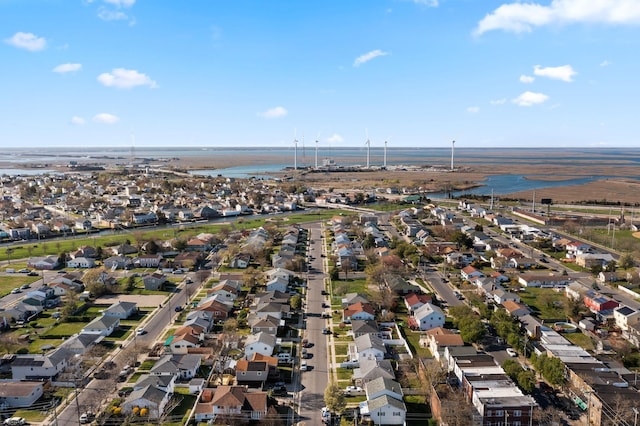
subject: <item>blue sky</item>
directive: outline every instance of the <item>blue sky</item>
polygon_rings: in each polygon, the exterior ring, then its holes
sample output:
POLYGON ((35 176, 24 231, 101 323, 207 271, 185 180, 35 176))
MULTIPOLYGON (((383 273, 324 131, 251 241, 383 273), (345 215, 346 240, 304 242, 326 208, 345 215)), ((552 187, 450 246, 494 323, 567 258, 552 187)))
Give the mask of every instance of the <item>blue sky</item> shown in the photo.
POLYGON ((532 0, 528 2, 473 0, 0 0, 0 54, 2 58, 0 85, 0 126, 2 146, 129 146, 134 138, 136 146, 291 146, 294 138, 307 145, 362 146, 369 137, 371 146, 395 146, 448 147, 453 139, 458 147, 566 147, 637 146, 640 127, 636 102, 640 94, 640 0, 532 0))

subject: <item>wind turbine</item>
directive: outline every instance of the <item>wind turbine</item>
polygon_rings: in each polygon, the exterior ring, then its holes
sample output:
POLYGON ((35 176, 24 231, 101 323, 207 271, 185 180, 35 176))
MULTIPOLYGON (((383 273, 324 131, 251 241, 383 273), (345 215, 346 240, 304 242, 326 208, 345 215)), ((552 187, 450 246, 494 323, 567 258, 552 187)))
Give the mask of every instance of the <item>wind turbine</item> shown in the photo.
POLYGON ((294 146, 294 170, 297 170, 297 153, 298 141, 296 135, 297 133, 295 129, 294 130, 294 142, 293 140, 294 146))
POLYGON ((452 141, 451 156, 451 171, 455 170, 454 169, 454 154, 455 144, 455 140, 452 141))
POLYGON ((385 140, 384 143, 384 148, 383 165, 384 169, 388 168, 387 167, 387 140, 385 140))
POLYGON ((315 147, 315 167, 317 170, 318 166, 318 146, 320 134, 319 132, 318 135, 315 141, 316 146, 315 147))
POLYGON ((370 141, 368 135, 368 130, 366 130, 366 137, 367 137, 365 145, 367 146, 367 150, 366 167, 368 170, 370 167, 370 141))

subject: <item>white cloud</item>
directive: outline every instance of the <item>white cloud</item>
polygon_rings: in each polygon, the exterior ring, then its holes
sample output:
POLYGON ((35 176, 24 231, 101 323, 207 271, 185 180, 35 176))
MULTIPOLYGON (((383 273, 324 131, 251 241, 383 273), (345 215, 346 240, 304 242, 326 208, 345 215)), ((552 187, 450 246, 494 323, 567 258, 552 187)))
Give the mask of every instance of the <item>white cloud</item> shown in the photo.
POLYGON ((144 73, 141 73, 136 70, 130 70, 122 68, 116 68, 110 73, 106 73, 100 74, 97 78, 98 81, 105 86, 110 87, 122 88, 126 89, 133 88, 137 86, 147 86, 151 88, 158 88, 157 83, 144 73))
POLYGON ((567 82, 572 82, 572 77, 578 73, 569 65, 560 66, 556 67, 547 67, 543 68, 538 65, 534 66, 534 67, 534 74, 538 76, 546 77, 552 79, 559 80, 567 82))
POLYGON ((640 3, 636 0, 552 0, 550 5, 546 6, 536 3, 523 3, 519 2, 502 5, 484 17, 478 24, 474 32, 476 36, 492 30, 502 30, 517 33, 530 32, 536 27, 553 24, 591 23, 622 24, 640 24, 640 3))
POLYGON ((511 101, 520 106, 530 106, 534 105, 541 104, 548 100, 550 98, 546 95, 541 93, 526 91, 520 95, 516 98, 511 101))
POLYGON ((136 0, 103 0, 104 2, 115 6, 119 8, 122 7, 126 8, 131 7, 135 4, 136 0))
POLYGON ((519 79, 520 82, 522 83, 529 84, 534 82, 535 81, 535 77, 526 75, 521 75, 519 79))
POLYGON ((378 49, 376 49, 360 56, 356 58, 353 64, 354 67, 357 67, 369 61, 378 57, 389 55, 389 53, 378 49))
POLYGON ((58 73, 64 73, 73 72, 81 70, 82 66, 81 64, 75 63, 65 63, 67 64, 62 64, 55 67, 52 71, 58 73))
MULTIPOLYGON (((84 125, 85 123, 85 119, 81 117, 77 116, 73 116, 70 120, 70 123, 74 125, 84 125)), ((94 119, 95 121, 95 118, 94 119)))
POLYGON ((439 5, 439 0, 411 0, 416 4, 423 5, 429 7, 438 7, 439 5))
POLYGON ((114 11, 106 9, 102 7, 98 11, 98 17, 105 21, 109 21, 126 20, 130 18, 126 13, 119 11, 114 11))
POLYGON ((336 143, 340 143, 344 142, 344 138, 339 134, 335 133, 334 134, 327 138, 326 141, 331 144, 336 143))
POLYGON ((11 38, 5 39, 5 43, 13 46, 19 48, 34 52, 39 51, 45 49, 47 43, 44 37, 38 37, 32 33, 16 32, 11 38))
POLYGON ((284 117, 289 114, 285 107, 279 106, 276 107, 268 109, 264 112, 258 113, 258 115, 264 118, 271 119, 280 118, 284 117))
POLYGON ((492 105, 502 105, 506 103, 507 99, 505 98, 500 98, 502 99, 491 100, 490 103, 492 105))
POLYGON ((467 112, 474 114, 479 112, 480 110, 481 109, 477 106, 472 106, 470 107, 466 108, 467 112))
POLYGON ((607 60, 605 60, 600 63, 601 68, 602 67, 606 67, 612 64, 611 63, 611 62, 607 60))
POLYGON ((109 124, 113 124, 117 123, 120 119, 116 116, 112 114, 106 113, 99 113, 93 117, 92 121, 96 123, 109 124))

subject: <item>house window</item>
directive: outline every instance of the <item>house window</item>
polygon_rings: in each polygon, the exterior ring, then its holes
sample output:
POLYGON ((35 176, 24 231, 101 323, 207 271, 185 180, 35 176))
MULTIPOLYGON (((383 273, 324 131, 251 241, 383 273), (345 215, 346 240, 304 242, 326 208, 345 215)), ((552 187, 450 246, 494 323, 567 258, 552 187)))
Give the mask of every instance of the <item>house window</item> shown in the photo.
POLYGON ((399 412, 393 412, 392 415, 395 416, 399 416, 402 414, 399 412))
POLYGON ((521 426, 521 422, 519 421, 514 421, 513 423, 512 421, 512 426, 521 426))
POLYGON ((495 415, 496 416, 504 416, 504 414, 503 410, 496 410, 495 415))
POLYGON ((487 410, 486 415, 487 417, 491 417, 492 416, 492 412, 491 410, 487 410))
POLYGON ((520 410, 514 410, 513 415, 516 417, 521 417, 522 415, 522 411, 520 410))

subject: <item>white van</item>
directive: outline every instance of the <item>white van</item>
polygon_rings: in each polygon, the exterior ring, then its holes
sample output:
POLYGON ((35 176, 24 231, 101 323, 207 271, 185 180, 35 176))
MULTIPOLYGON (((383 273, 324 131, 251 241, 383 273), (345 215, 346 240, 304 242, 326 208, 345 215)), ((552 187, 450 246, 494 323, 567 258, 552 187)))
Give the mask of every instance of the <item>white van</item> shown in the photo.
POLYGON ((300 364, 300 370, 303 371, 307 371, 307 363, 306 361, 302 361, 300 364))

